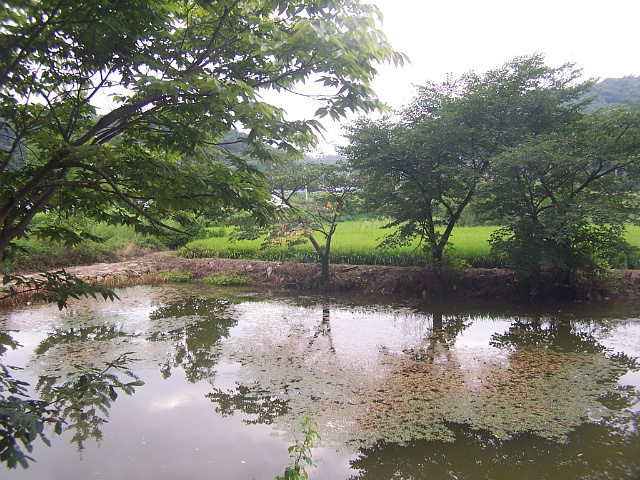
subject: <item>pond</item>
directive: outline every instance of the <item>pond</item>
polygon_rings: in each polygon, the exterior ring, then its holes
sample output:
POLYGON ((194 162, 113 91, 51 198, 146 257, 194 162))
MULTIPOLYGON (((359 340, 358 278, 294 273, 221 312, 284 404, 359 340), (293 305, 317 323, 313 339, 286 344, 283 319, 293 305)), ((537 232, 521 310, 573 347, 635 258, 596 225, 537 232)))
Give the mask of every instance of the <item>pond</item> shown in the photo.
POLYGON ((100 420, 89 415, 68 421, 61 437, 48 432, 52 447, 36 441, 30 468, 10 470, 2 467, 2 478, 31 479, 131 478, 140 479, 274 479, 290 463, 287 448, 303 437, 301 422, 307 417, 317 422, 320 439, 312 451, 317 467, 308 469, 311 479, 640 479, 640 309, 634 302, 532 306, 458 301, 402 300, 374 297, 292 295, 166 286, 129 288, 118 291, 120 302, 75 301, 68 310, 60 312, 53 306, 33 306, 2 313, 0 330, 20 346, 5 351, 1 363, 25 368, 12 373, 33 386, 47 379, 33 396, 43 395, 78 365, 101 366, 130 351, 126 366, 144 382, 131 396, 120 394, 100 420))

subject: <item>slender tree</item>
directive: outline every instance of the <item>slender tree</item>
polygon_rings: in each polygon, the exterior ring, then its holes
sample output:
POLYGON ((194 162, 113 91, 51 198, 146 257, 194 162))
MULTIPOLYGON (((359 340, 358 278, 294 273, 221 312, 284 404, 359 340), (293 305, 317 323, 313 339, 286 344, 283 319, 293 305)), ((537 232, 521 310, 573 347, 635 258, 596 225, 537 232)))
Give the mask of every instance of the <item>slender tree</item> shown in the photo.
POLYGON ((269 225, 261 226, 246 218, 239 223, 240 228, 235 235, 236 239, 263 238, 263 248, 285 245, 291 247, 307 242, 311 243, 317 256, 321 269, 320 279, 323 284, 330 279, 330 257, 333 238, 341 219, 342 214, 354 200, 359 190, 356 179, 346 166, 338 164, 328 164, 306 163, 292 161, 278 166, 266 173, 267 180, 270 184, 274 202, 281 207, 269 225))

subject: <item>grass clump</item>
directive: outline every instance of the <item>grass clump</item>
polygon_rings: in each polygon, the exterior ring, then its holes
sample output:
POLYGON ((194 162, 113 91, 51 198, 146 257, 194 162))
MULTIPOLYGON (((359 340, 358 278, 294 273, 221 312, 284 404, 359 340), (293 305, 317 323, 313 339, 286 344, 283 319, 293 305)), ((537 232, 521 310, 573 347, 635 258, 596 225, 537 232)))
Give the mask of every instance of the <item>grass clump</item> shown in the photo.
POLYGON ((185 283, 191 281, 193 278, 193 273, 189 271, 167 270, 163 270, 158 272, 159 277, 169 282, 176 283, 185 283))
POLYGON ((252 279, 248 276, 236 274, 235 272, 226 272, 228 273, 213 274, 208 276, 203 279, 204 282, 212 285, 221 286, 244 286, 252 284, 252 279))

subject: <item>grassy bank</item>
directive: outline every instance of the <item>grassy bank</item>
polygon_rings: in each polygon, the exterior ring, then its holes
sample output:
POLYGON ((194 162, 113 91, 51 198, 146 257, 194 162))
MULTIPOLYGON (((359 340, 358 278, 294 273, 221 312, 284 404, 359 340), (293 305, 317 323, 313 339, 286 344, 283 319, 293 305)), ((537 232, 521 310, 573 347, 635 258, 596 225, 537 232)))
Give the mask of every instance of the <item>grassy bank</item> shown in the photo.
POLYGON ((2 271, 11 273, 20 272, 42 271, 57 268, 104 262, 116 262, 155 250, 166 248, 158 238, 136 233, 132 227, 122 226, 113 226, 102 224, 90 225, 87 229, 92 236, 102 239, 102 241, 85 240, 76 245, 69 246, 56 242, 44 241, 34 237, 20 239, 15 243, 16 247, 10 256, 2 262, 2 271))

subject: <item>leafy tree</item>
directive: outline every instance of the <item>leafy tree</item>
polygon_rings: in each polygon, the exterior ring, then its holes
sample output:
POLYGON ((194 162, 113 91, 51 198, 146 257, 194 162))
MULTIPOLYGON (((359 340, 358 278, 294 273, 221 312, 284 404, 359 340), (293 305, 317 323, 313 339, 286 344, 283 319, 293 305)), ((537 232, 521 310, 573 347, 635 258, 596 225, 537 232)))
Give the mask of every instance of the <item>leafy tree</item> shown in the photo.
POLYGON ((504 226, 493 235, 491 242, 494 251, 504 254, 535 286, 540 280, 541 271, 552 271, 554 281, 569 285, 576 270, 601 273, 610 270, 613 262, 629 248, 623 237, 625 225, 637 208, 637 170, 640 163, 640 112, 623 108, 607 112, 597 111, 569 125, 570 134, 551 134, 532 137, 526 142, 503 152, 492 170, 491 181, 486 183, 490 200, 484 204, 504 226))
POLYGON ((432 266, 440 270, 443 265, 443 255, 454 226, 475 195, 479 183, 487 178, 491 164, 504 149, 521 143, 530 136, 561 130, 563 125, 579 115, 583 104, 580 100, 591 86, 592 82, 576 83, 579 73, 570 63, 557 68, 547 67, 541 55, 520 57, 482 75, 469 73, 456 80, 450 79, 440 84, 429 83, 419 89, 419 93, 410 105, 398 113, 397 117, 376 121, 360 119, 347 130, 348 146, 341 151, 350 161, 352 166, 364 173, 370 201, 394 220, 387 227, 398 227, 386 240, 386 244, 409 243, 417 237, 430 254, 432 266))
POLYGON ((107 2, 59 0, 16 0, 5 6, 0 17, 0 131, 3 137, 0 161, 0 255, 6 254, 14 239, 27 233, 35 213, 47 210, 66 215, 82 214, 101 221, 136 225, 141 229, 163 227, 161 220, 174 211, 237 208, 252 211, 257 218, 269 216, 268 192, 261 178, 242 158, 225 148, 224 136, 232 127, 246 132, 253 157, 271 158, 271 146, 291 153, 315 143, 319 120, 285 121, 283 110, 259 99, 263 90, 287 91, 312 78, 330 89, 316 115, 338 118, 350 110, 372 111, 380 106, 370 84, 377 62, 403 63, 404 57, 391 48, 373 21, 380 11, 357 0, 306 1, 296 0, 215 1, 113 0, 107 2), (207 142, 217 147, 216 157, 193 155, 207 142), (111 96, 113 108, 96 109, 111 96))
MULTIPOLYGON (((231 208, 249 210, 257 220, 268 218, 273 210, 267 186, 260 174, 228 146, 224 136, 233 128, 246 132, 251 156, 262 160, 272 158, 274 147, 293 155, 315 143, 321 117, 339 118, 351 110, 371 111, 381 107, 370 85, 378 62, 404 63, 404 56, 394 51, 374 24, 380 11, 357 0, 211 0, 118 0, 78 2, 74 0, 15 0, 3 3, 0 24, 0 255, 10 254, 14 240, 29 233, 45 237, 72 237, 76 232, 30 229, 34 215, 45 210, 64 216, 79 215, 114 224, 131 224, 142 230, 170 227, 161 220, 177 212, 199 213, 231 208), (289 91, 312 78, 329 88, 313 120, 287 122, 283 110, 259 99, 264 90, 289 91), (203 145, 215 146, 215 154, 200 155, 203 145), (106 107, 109 97, 114 107, 106 107)), ((2 413, 2 460, 23 463, 25 457, 16 456, 15 434, 27 449, 41 432, 50 410, 33 400, 19 398, 26 393, 0 364, 0 384, 12 394, 5 400, 17 403, 18 417, 2 413), (28 409, 33 414, 25 420, 20 414, 28 409)), ((72 296, 92 292, 63 272, 57 278, 47 277, 26 286, 46 290, 52 280, 64 306, 65 294, 58 287, 70 286, 72 296)), ((96 379, 81 380, 92 389, 96 379)), ((112 389, 100 398, 107 403, 112 389)))

